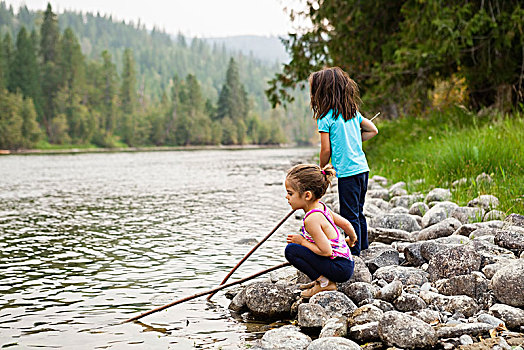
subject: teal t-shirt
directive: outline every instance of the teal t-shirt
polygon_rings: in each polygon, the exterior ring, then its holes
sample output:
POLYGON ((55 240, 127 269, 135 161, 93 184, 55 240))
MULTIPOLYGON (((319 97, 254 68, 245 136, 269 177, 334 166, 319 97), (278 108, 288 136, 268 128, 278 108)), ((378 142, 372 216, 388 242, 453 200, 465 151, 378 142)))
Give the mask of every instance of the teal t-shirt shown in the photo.
POLYGON ((345 121, 341 114, 334 120, 332 110, 322 119, 317 120, 318 131, 329 133, 331 148, 331 162, 336 171, 338 178, 352 176, 368 171, 369 169, 365 155, 362 148, 362 142, 360 124, 363 118, 359 111, 354 118, 345 121))

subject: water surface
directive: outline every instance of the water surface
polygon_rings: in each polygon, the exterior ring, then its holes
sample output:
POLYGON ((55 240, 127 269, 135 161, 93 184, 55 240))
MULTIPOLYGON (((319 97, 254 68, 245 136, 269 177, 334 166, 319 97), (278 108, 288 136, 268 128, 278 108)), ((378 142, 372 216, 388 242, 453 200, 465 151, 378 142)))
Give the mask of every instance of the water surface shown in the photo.
MULTIPOLYGON (((233 317, 227 309, 229 302, 220 291, 210 304, 202 297, 143 318, 142 322, 122 324, 129 317, 189 295, 215 287, 252 246, 234 243, 245 238, 262 239, 289 211, 282 183, 286 170, 296 162, 310 161, 315 149, 222 150, 0 157, 0 344, 6 348, 68 348, 104 349, 137 348, 202 349, 227 348, 258 338, 268 325, 254 323, 233 317)), ((285 234, 297 230, 300 223, 292 218, 237 271, 231 280, 246 276, 284 261, 285 234)))

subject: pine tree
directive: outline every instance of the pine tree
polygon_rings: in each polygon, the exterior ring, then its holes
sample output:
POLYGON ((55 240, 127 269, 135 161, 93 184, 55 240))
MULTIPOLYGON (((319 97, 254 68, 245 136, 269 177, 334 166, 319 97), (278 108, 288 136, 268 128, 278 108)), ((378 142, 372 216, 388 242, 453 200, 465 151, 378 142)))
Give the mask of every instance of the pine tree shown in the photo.
POLYGON ((39 140, 41 136, 41 131, 37 122, 37 115, 34 104, 31 98, 24 99, 21 111, 21 116, 23 120, 22 126, 21 130, 23 139, 23 146, 27 148, 32 148, 39 140))
POLYGON ((6 33, 0 45, 0 89, 4 88, 10 91, 14 91, 11 88, 10 77, 10 73, 9 69, 12 63, 14 54, 14 50, 11 37, 9 33, 6 33))
POLYGON ((102 68, 101 72, 103 93, 102 94, 102 126, 107 134, 112 134, 115 127, 116 117, 116 105, 115 101, 117 78, 116 68, 112 61, 111 56, 107 50, 104 50, 101 55, 102 57, 102 68))
MULTIPOLYGON (((52 134, 53 130, 62 130, 61 126, 58 128, 51 128, 50 123, 56 112, 56 97, 61 85, 61 80, 59 75, 58 64, 59 55, 58 46, 60 37, 57 16, 52 11, 51 5, 48 3, 40 30, 40 54, 42 61, 42 80, 43 106, 42 121, 49 137, 52 139, 54 138, 52 134)), ((65 139, 61 136, 61 140, 65 139)))
POLYGON ((130 145, 136 145, 135 131, 136 125, 135 114, 137 98, 136 85, 136 73, 133 55, 130 49, 126 49, 124 53, 123 64, 123 71, 121 79, 122 81, 120 92, 121 110, 123 114, 122 118, 121 133, 125 142, 130 145))

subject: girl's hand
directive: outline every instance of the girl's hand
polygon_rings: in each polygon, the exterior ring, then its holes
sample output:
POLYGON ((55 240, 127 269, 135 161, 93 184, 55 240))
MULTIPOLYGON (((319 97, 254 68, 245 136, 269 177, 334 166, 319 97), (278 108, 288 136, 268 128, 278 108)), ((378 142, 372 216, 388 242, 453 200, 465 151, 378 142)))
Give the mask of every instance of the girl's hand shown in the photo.
POLYGON ((287 243, 295 243, 300 245, 304 242, 305 238, 302 236, 298 234, 289 234, 287 237, 287 243))
POLYGON ((357 239, 356 235, 351 235, 345 238, 345 239, 349 247, 354 247, 357 241, 357 239))

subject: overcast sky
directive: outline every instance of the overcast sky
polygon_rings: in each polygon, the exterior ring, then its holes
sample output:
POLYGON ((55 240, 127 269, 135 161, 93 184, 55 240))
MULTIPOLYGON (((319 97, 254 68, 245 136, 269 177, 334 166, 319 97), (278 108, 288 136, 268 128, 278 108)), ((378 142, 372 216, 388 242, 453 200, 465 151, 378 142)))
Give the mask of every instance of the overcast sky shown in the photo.
POLYGON ((299 6, 300 0, 141 0, 6 0, 6 4, 12 4, 16 12, 21 4, 26 4, 29 9, 36 10, 44 10, 50 1, 54 11, 59 13, 65 10, 76 10, 104 14, 112 14, 114 19, 123 20, 132 20, 136 23, 139 18, 149 29, 156 26, 174 34, 181 32, 186 36, 215 37, 250 34, 263 35, 285 35, 292 29, 288 15, 284 11, 284 6, 299 6))

